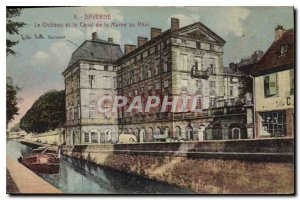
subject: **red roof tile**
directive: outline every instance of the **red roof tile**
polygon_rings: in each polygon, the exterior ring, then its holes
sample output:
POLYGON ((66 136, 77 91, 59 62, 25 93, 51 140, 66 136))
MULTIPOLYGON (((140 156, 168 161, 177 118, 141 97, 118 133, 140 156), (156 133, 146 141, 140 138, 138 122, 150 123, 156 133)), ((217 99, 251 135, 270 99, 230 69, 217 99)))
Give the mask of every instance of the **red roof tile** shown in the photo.
POLYGON ((281 38, 276 41, 275 40, 263 56, 259 61, 254 67, 252 73, 255 77, 255 75, 266 74, 270 71, 282 68, 289 66, 293 67, 294 61, 294 46, 295 48, 294 39, 294 31, 295 30, 292 29, 288 30, 283 34, 281 38), (285 45, 287 45, 287 52, 283 54, 281 54, 281 47, 285 45))

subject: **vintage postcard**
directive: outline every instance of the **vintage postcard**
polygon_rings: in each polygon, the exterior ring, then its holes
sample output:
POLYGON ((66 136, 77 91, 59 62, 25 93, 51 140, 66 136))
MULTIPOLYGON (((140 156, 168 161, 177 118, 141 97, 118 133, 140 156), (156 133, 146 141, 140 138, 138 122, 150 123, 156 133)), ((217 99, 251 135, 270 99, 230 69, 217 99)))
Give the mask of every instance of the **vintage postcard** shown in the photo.
POLYGON ((135 7, 6 7, 6 126, 6 193, 11 194, 285 194, 293 195, 295 191, 295 161, 294 157, 295 113, 294 101, 295 87, 295 46, 294 7, 135 7))

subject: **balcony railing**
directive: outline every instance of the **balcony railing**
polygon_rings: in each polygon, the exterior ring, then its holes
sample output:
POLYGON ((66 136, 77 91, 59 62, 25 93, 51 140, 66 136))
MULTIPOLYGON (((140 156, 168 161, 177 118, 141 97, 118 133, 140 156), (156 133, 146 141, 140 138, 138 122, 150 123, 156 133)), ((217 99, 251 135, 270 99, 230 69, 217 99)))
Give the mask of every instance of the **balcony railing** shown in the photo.
POLYGON ((198 70, 194 68, 192 68, 191 72, 191 76, 194 78, 208 79, 209 75, 209 72, 206 70, 198 70))

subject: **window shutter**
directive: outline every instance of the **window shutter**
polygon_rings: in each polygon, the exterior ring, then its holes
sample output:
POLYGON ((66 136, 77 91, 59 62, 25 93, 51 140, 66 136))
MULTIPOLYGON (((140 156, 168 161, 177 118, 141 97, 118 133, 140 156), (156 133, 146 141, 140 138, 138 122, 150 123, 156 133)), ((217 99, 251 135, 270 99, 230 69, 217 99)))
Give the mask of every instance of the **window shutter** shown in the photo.
POLYGON ((269 88, 269 76, 265 76, 264 79, 264 91, 265 97, 269 96, 270 93, 269 88))
POLYGON ((269 87, 270 95, 276 95, 277 93, 277 74, 272 74, 271 76, 270 74, 270 78, 269 87))

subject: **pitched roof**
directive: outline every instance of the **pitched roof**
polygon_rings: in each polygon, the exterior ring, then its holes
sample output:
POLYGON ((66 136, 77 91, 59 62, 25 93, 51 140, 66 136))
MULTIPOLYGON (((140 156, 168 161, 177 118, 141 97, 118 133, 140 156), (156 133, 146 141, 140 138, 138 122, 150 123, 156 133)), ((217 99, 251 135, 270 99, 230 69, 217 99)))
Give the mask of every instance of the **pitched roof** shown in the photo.
POLYGON ((252 55, 242 59, 241 60, 237 65, 238 71, 246 75, 252 74, 252 71, 254 67, 259 61, 262 57, 263 56, 263 52, 260 50, 256 50, 252 55))
POLYGON ((259 61, 254 67, 252 73, 254 76, 258 76, 258 75, 270 73, 272 71, 280 70, 282 69, 283 70, 287 68, 294 67, 294 46, 295 48, 294 39, 294 31, 295 30, 291 29, 285 32, 280 39, 276 40, 272 44, 263 56, 259 61), (281 48, 286 45, 287 45, 287 52, 283 54, 281 54, 281 48))
POLYGON ((123 52, 121 50, 120 45, 112 43, 99 39, 95 40, 87 40, 84 42, 82 44, 78 49, 74 51, 69 62, 67 69, 69 68, 75 63, 79 60, 97 61, 106 62, 114 62, 118 59, 123 56, 123 52))

